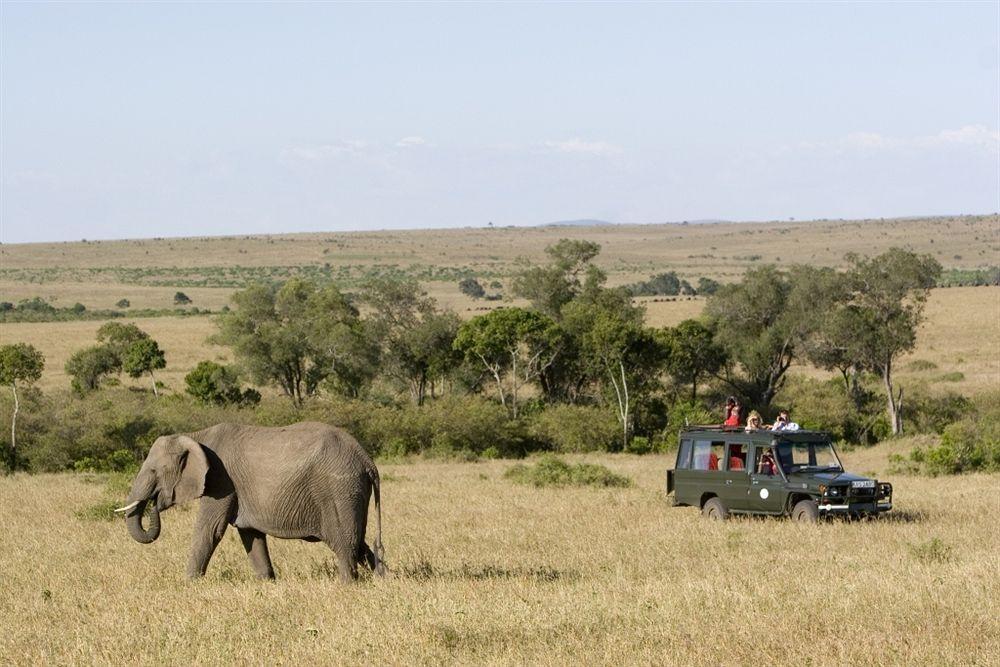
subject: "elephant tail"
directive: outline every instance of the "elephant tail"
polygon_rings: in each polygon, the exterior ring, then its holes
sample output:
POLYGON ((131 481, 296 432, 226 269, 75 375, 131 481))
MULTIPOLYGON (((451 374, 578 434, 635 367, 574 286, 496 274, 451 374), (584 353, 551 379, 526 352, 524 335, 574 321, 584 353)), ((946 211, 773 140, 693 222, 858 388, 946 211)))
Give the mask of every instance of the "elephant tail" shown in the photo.
POLYGON ((374 571, 377 575, 382 576, 386 575, 387 570, 384 559, 384 547, 382 541, 381 518, 380 481, 380 477, 377 469, 373 466, 369 472, 370 479, 371 479, 376 512, 375 523, 376 534, 375 535, 373 552, 375 561, 374 571))

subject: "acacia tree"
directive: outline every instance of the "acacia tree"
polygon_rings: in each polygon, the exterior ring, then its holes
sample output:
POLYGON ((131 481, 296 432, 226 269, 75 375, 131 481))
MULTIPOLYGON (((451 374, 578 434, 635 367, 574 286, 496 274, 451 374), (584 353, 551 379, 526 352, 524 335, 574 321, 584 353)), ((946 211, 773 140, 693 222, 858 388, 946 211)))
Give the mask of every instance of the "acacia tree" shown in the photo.
POLYGON ((11 426, 11 445, 8 464, 8 471, 13 472, 16 462, 16 424, 20 405, 18 394, 18 382, 29 386, 40 378, 44 365, 44 355, 31 344, 21 343, 0 346, 0 383, 11 386, 14 402, 11 426))
POLYGON ((577 340, 589 375, 605 389, 615 408, 615 413, 622 430, 622 448, 627 446, 631 435, 633 415, 637 403, 656 385, 665 358, 664 349, 651 329, 643 327, 644 310, 632 304, 629 294, 623 289, 601 289, 590 292, 566 305, 563 310, 565 328, 570 335, 577 340))
POLYGON ((64 367, 67 374, 71 376, 71 385, 76 394, 83 395, 98 388, 101 381, 105 376, 120 372, 122 367, 121 361, 114 351, 105 345, 95 345, 75 352, 67 361, 64 367))
POLYGON ((696 400, 699 378, 718 372, 726 362, 726 352, 715 340, 712 328, 697 320, 690 319, 681 322, 677 326, 664 328, 661 336, 666 355, 666 369, 676 382, 690 384, 692 402, 696 400))
POLYGON ((594 242, 580 240, 562 239, 555 244, 547 247, 545 251, 550 258, 548 266, 536 266, 528 268, 515 277, 512 287, 514 294, 529 300, 533 308, 559 322, 562 317, 562 308, 588 288, 604 284, 605 274, 590 262, 600 253, 600 245, 594 242))
POLYGON ((154 396, 158 396, 157 384, 153 371, 164 368, 166 364, 164 354, 156 341, 151 338, 146 337, 132 343, 128 348, 122 360, 122 368, 130 377, 137 378, 148 372, 151 379, 154 396))
POLYGON ((467 360, 483 367, 494 378, 501 404, 508 408, 513 418, 517 418, 519 387, 539 378, 546 368, 550 367, 560 353, 562 334, 555 322, 540 313, 519 308, 501 308, 484 315, 477 316, 462 324, 454 341, 454 348, 463 354, 467 360), (505 392, 505 378, 509 378, 510 392, 505 392))
POLYGON ((258 384, 276 383, 293 402, 300 405, 306 396, 312 395, 325 379, 340 372, 342 363, 346 368, 354 347, 363 345, 364 335, 356 308, 332 285, 320 289, 311 281, 294 278, 279 286, 254 285, 233 295, 232 299, 237 307, 217 320, 220 332, 211 338, 214 342, 232 347, 236 358, 258 384))
POLYGON ((929 291, 934 285, 941 272, 941 265, 929 255, 920 255, 898 248, 891 249, 873 258, 862 258, 854 254, 846 256, 851 265, 847 278, 850 292, 847 307, 856 337, 856 342, 851 351, 861 366, 878 373, 882 378, 887 400, 887 412, 892 433, 897 434, 902 431, 902 387, 895 393, 892 374, 894 361, 903 353, 913 349, 916 341, 916 330, 923 317, 923 311, 929 291))
POLYGON ((452 347, 460 325, 460 319, 452 312, 438 310, 436 301, 425 294, 416 281, 411 279, 378 278, 370 281, 365 285, 362 298, 373 312, 368 321, 368 331, 380 350, 380 369, 387 376, 408 389, 412 401, 418 406, 424 403, 428 390, 433 391, 436 381, 444 377, 461 359, 452 347))

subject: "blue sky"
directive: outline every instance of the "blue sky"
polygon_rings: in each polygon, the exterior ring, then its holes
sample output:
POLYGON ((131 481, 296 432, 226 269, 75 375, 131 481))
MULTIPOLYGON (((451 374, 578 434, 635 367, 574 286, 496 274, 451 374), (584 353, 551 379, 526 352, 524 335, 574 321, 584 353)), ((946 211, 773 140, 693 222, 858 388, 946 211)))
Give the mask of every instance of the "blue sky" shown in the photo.
POLYGON ((1000 3, 800 4, 25 4, 4 2, 0 10, 0 242, 245 233, 530 224, 590 216, 623 223, 711 218, 743 220, 994 212, 1000 205, 1000 3))

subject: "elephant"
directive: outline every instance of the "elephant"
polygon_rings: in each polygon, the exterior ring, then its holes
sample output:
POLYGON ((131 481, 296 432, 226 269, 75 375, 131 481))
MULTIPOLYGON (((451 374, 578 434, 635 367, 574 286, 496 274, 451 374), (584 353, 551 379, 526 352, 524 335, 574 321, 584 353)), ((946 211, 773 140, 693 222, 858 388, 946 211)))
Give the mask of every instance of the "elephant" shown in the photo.
POLYGON ((213 553, 230 523, 236 527, 255 574, 262 578, 275 578, 265 536, 323 542, 334 551, 341 581, 356 580, 358 564, 364 564, 381 577, 385 574, 381 528, 380 478, 376 466, 357 440, 344 430, 321 423, 305 422, 282 427, 265 427, 226 423, 190 433, 161 436, 155 441, 136 476, 124 506, 115 511, 124 512, 129 535, 142 544, 156 540, 160 532, 160 511, 197 498, 201 499, 186 572, 189 578, 203 577, 213 553), (374 497, 376 515, 374 552, 365 542, 370 495, 374 497), (152 505, 147 528, 141 524, 148 503, 152 505))

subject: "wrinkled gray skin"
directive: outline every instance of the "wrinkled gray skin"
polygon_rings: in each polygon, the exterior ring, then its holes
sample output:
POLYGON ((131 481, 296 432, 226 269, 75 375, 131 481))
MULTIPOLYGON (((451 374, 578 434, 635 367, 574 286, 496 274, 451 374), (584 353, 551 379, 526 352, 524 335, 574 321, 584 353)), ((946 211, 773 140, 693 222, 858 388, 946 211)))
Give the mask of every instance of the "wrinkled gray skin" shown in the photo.
POLYGON ((349 433, 325 424, 309 422, 274 428, 223 423, 195 433, 159 437, 154 443, 134 481, 126 504, 140 503, 125 515, 129 535, 141 543, 153 542, 160 533, 160 512, 180 503, 201 498, 187 571, 190 578, 203 576, 213 552, 230 524, 236 526, 257 577, 274 578, 265 536, 324 542, 334 551, 341 580, 348 581, 357 578, 357 565, 362 562, 378 574, 383 575, 379 475, 370 457, 349 433), (369 498, 374 493, 376 520, 375 552, 365 543, 369 498), (153 501, 148 528, 142 526, 143 513, 149 501, 153 501))

